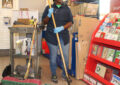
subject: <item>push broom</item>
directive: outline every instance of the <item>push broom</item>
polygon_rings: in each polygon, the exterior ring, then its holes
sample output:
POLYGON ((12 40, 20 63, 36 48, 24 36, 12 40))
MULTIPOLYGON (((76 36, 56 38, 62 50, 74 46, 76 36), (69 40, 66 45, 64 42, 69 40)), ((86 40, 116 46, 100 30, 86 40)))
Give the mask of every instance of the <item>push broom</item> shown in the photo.
MULTIPOLYGON (((63 52, 62 50, 60 41, 58 33, 56 33, 58 43, 61 55, 63 64, 64 66, 65 73, 67 78, 67 81, 68 85, 70 85, 69 75, 68 74, 65 62, 63 52)), ((52 18, 54 25, 55 29, 56 28, 56 24, 55 19, 53 13, 52 14, 52 18)), ((51 5, 50 0, 48 0, 49 8, 51 8, 51 5)))

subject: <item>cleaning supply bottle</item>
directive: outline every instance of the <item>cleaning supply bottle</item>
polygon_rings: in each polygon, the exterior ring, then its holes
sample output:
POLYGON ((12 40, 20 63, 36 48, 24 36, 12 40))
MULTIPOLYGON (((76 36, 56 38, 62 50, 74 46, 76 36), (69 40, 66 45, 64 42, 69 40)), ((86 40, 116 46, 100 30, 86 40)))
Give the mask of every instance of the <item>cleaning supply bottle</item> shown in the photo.
POLYGON ((33 25, 34 23, 34 17, 32 16, 30 20, 30 25, 33 25))

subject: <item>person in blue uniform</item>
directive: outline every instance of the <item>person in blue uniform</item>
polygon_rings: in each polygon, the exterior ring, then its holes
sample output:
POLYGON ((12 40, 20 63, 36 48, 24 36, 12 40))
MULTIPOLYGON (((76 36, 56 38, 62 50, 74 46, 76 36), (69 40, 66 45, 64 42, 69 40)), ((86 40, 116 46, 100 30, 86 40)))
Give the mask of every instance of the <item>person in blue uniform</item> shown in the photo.
MULTIPOLYGON (((43 13, 42 20, 44 24, 47 24, 47 29, 45 33, 45 38, 47 42, 50 52, 50 67, 52 75, 51 80, 52 78, 52 81, 57 83, 58 82, 56 72, 57 66, 57 62, 56 62, 58 50, 59 48, 57 39, 56 34, 57 32, 59 35, 60 41, 63 52, 64 57, 67 69, 68 67, 68 63, 69 47, 69 33, 68 28, 72 26, 73 22, 73 17, 70 9, 65 3, 64 5, 62 0, 54 0, 54 2, 51 9, 50 7, 49 9, 49 6, 46 7, 43 13), (54 28, 54 26, 52 18, 52 13, 53 13, 55 20, 56 24, 56 28, 54 28)), ((65 72, 64 70, 64 66, 62 65, 63 72, 62 73, 62 77, 65 78, 66 78, 65 72)))

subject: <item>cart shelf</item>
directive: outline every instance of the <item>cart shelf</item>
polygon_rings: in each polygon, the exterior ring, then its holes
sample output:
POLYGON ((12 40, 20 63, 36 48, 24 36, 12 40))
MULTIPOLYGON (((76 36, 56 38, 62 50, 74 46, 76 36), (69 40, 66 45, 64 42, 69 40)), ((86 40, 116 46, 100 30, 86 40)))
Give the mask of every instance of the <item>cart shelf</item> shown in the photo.
MULTIPOLYGON (((14 58, 29 58, 29 55, 15 55, 17 54, 13 55, 14 58)), ((31 56, 31 58, 37 58, 37 56, 31 56)))
POLYGON ((41 29, 39 30, 40 29, 36 29, 33 27, 25 27, 27 26, 23 27, 24 26, 20 27, 9 27, 10 33, 10 54, 11 68, 11 74, 15 73, 14 72, 14 58, 29 58, 29 55, 18 55, 14 54, 14 35, 13 37, 14 33, 26 33, 24 34, 29 33, 33 33, 34 29, 35 31, 35 42, 34 40, 35 48, 35 52, 34 56, 31 56, 31 58, 34 58, 34 63, 35 61, 34 68, 35 66, 34 73, 36 78, 40 77, 39 74, 40 74, 39 65, 39 55, 37 55, 41 53, 38 52, 38 32, 41 33, 41 29))

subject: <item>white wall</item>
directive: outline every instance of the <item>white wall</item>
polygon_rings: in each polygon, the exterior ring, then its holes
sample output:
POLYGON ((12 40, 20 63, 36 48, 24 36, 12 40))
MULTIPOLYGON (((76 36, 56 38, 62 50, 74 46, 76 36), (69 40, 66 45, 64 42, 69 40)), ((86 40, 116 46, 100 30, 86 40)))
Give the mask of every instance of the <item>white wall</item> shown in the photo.
POLYGON ((48 0, 13 0, 13 9, 2 8, 2 3, 1 5, 2 1, 3 0, 0 0, 0 49, 9 49, 10 47, 9 41, 10 43, 9 36, 10 38, 8 27, 12 25, 7 26, 5 25, 4 25, 3 21, 3 17, 11 17, 12 19, 12 15, 13 11, 12 13, 13 10, 18 10, 20 8, 27 8, 32 9, 39 10, 40 14, 40 18, 41 16, 43 11, 46 5, 46 1, 48 0))
MULTIPOLYGON (((12 17, 12 12, 13 10, 17 10, 18 8, 18 0, 14 0, 13 4, 14 4, 13 8, 12 9, 2 8, 2 4, 0 4, 0 49, 9 49, 10 45, 9 44, 10 39, 9 41, 9 32, 8 27, 12 25, 7 25, 7 26, 4 24, 3 19, 5 17, 12 17)), ((2 3, 2 0, 0 0, 0 3, 2 3)))
POLYGON ((19 8, 23 8, 36 9, 40 11, 40 13, 42 13, 46 5, 46 1, 48 0, 19 0, 19 8))
POLYGON ((110 0, 100 0, 99 8, 99 12, 100 16, 99 15, 100 19, 100 20, 104 18, 103 17, 107 14, 110 13, 110 0))

